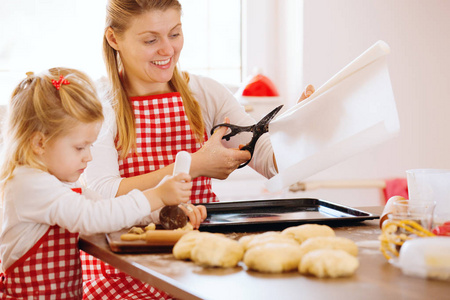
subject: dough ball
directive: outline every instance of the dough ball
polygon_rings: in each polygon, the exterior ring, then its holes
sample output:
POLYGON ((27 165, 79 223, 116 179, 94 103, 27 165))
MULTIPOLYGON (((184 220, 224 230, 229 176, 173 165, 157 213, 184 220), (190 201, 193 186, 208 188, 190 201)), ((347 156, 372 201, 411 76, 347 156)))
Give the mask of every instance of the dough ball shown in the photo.
POLYGON ((358 247, 355 242, 347 238, 331 236, 326 237, 313 237, 308 239, 302 243, 300 247, 301 249, 302 256, 311 251, 319 249, 328 249, 343 250, 348 253, 354 256, 358 256, 358 247))
POLYGON ((248 235, 244 236, 239 239, 239 243, 246 249, 248 248, 248 245, 254 238, 262 236, 268 237, 271 236, 278 236, 279 234, 279 232, 272 231, 268 231, 260 234, 256 234, 248 235))
POLYGON ((279 273, 291 271, 297 269, 300 261, 300 246, 282 243, 283 244, 272 243, 268 243, 263 245, 257 246, 247 250, 244 256, 244 263, 249 269, 261 272, 272 273, 279 273))
POLYGON ((309 252, 303 256, 298 267, 299 272, 303 274, 310 274, 321 278, 328 277, 333 277, 331 278, 351 276, 359 266, 359 262, 357 258, 349 254, 343 250, 324 249, 320 249, 309 252))
POLYGON ((174 246, 172 252, 176 259, 185 260, 191 259, 191 252, 197 242, 197 240, 210 236, 214 235, 215 234, 205 232, 193 231, 182 236, 177 242, 174 246))
POLYGON ((248 235, 241 237, 238 242, 244 247, 244 250, 246 250, 248 246, 248 245, 250 242, 256 235, 248 235))
POLYGON ((250 236, 246 236, 242 237, 239 241, 243 246, 245 251, 251 248, 269 243, 283 243, 295 245, 299 245, 297 241, 293 238, 289 236, 281 234, 281 232, 266 232, 264 233, 250 236))
POLYGON ((289 227, 283 230, 282 233, 283 234, 290 236, 297 240, 300 244, 309 238, 320 236, 335 236, 335 233, 332 228, 326 225, 312 224, 305 224, 293 227, 289 227))
POLYGON ((194 230, 193 225, 189 222, 183 227, 175 229, 175 231, 179 231, 182 230, 186 231, 190 231, 194 230))
POLYGON ((145 227, 144 230, 147 231, 152 230, 156 230, 156 226, 155 223, 151 223, 145 227))
POLYGON ((197 239, 191 253, 191 260, 200 265, 212 267, 234 267, 241 261, 244 254, 244 248, 239 242, 224 236, 214 235, 206 238, 197 239))
POLYGON ((144 232, 144 230, 142 228, 138 227, 132 227, 128 232, 128 233, 133 234, 143 234, 144 232))

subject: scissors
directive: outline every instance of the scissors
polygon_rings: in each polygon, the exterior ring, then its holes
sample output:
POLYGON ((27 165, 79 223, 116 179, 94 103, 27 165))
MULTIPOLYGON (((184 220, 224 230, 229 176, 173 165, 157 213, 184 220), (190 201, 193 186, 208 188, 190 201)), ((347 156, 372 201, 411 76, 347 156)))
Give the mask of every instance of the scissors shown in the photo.
POLYGON ((226 123, 222 123, 215 126, 211 129, 211 134, 213 134, 215 130, 219 127, 227 127, 232 131, 228 134, 223 136, 222 139, 229 141, 231 137, 236 135, 242 132, 252 132, 253 136, 250 142, 239 150, 246 150, 250 152, 251 156, 250 160, 240 165, 238 168, 241 168, 245 166, 251 161, 257 140, 265 133, 268 132, 269 124, 274 117, 281 109, 283 106, 282 104, 274 109, 260 120, 260 121, 253 125, 247 126, 239 126, 231 124, 226 123))

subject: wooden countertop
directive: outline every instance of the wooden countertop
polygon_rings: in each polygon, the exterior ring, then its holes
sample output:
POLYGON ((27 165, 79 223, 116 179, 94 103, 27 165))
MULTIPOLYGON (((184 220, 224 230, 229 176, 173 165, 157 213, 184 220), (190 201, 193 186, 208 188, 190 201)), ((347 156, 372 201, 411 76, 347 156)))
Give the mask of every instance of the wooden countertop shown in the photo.
MULTIPOLYGON (((171 253, 139 254, 118 254, 111 251, 104 234, 85 236, 80 239, 80 248, 90 254, 137 278, 169 293, 179 299, 295 299, 389 299, 447 299, 450 289, 450 282, 424 279, 406 276, 397 268, 388 263, 376 246, 374 246, 381 231, 378 226, 379 219, 377 219, 333 228, 338 236, 350 238, 359 245, 359 256, 360 266, 353 277, 333 279, 321 279, 302 275, 297 272, 278 274, 265 274, 246 270, 244 266, 226 269, 200 267, 191 262, 175 260, 171 253)), ((362 207, 358 209, 377 214, 381 213, 382 207, 362 207)))

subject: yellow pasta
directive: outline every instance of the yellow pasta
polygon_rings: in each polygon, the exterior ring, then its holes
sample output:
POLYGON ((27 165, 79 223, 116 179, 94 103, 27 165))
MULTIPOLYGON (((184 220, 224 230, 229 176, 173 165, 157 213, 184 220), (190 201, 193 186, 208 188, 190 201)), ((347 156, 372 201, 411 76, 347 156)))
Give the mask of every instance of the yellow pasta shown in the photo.
POLYGON ((400 220, 396 221, 388 220, 383 223, 382 229, 382 233, 379 237, 380 243, 380 250, 386 259, 389 260, 394 256, 400 256, 396 246, 400 246, 398 248, 402 246, 404 242, 413 238, 409 234, 418 236, 419 237, 431 237, 436 235, 424 228, 419 224, 412 220, 400 220), (398 234, 399 228, 401 228, 406 232, 398 234))

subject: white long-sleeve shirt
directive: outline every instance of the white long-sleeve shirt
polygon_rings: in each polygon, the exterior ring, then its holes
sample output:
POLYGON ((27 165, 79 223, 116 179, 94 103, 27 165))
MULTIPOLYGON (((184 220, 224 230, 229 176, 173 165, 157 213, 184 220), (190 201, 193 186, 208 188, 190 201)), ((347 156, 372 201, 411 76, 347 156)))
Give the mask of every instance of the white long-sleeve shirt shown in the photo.
POLYGON ((5 270, 27 252, 43 236, 50 226, 57 225, 70 231, 86 235, 105 232, 112 232, 138 224, 147 224, 151 222, 151 208, 149 202, 141 191, 134 190, 126 195, 110 199, 103 199, 95 192, 84 188, 81 195, 71 190, 76 184, 63 183, 54 176, 46 172, 32 168, 23 166, 17 168, 14 172, 14 177, 6 183, 3 198, 3 224, 0 239, 0 250, 2 269, 5 270))
MULTIPOLYGON (((100 193, 105 197, 114 197, 118 190, 121 179, 118 162, 118 153, 115 147, 114 141, 117 134, 117 127, 114 113, 111 107, 107 105, 104 110, 105 112, 105 120, 100 134, 92 150, 93 159, 89 164, 84 175, 90 188, 100 193)), ((247 114, 242 106, 226 87, 210 78, 191 74, 190 79, 189 86, 201 108, 206 131, 209 138, 211 129, 216 125, 224 122, 225 117, 229 118, 231 124, 246 126, 256 124, 255 120, 247 114)), ((249 166, 267 178, 274 176, 276 171, 273 161, 273 151, 268 134, 263 134, 257 142, 253 156, 249 166)), ((247 144, 253 136, 249 133, 241 133, 228 142, 223 140, 223 144, 229 148, 237 148, 241 144, 247 144)))

